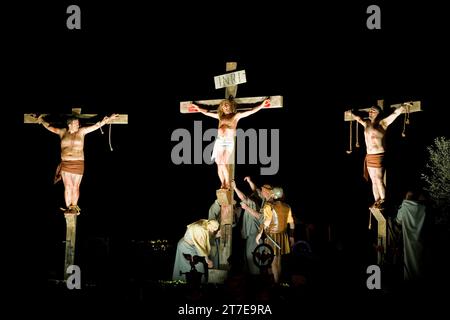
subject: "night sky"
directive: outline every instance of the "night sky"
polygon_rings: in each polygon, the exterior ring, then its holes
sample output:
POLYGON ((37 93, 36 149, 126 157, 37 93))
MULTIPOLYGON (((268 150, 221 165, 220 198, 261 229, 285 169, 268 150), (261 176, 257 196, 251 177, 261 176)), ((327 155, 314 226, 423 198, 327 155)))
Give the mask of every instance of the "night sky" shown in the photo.
POLYGON ((167 239, 173 242, 182 236, 186 225, 206 216, 220 184, 215 165, 173 165, 170 154, 176 143, 171 141, 171 133, 179 127, 193 131, 194 121, 201 121, 204 129, 217 127, 217 120, 198 114, 179 114, 179 101, 222 98, 225 91, 214 89, 213 77, 225 73, 225 61, 237 61, 239 70, 246 70, 247 82, 238 87, 237 97, 280 95, 284 96, 284 109, 263 110, 240 121, 239 128, 280 129, 280 168, 275 176, 259 176, 260 165, 242 165, 236 168, 236 181, 242 192, 250 191, 242 179, 249 174, 258 186, 267 183, 283 186, 289 203, 298 219, 321 224, 331 223, 338 237, 360 257, 367 253, 358 251, 367 237, 367 208, 372 200, 371 188, 362 178, 362 168, 365 147, 360 129, 361 148, 348 155, 348 122, 343 123, 344 110, 369 107, 384 98, 385 105, 420 99, 424 111, 412 114, 405 138, 401 137, 403 115, 390 126, 387 133, 388 171, 388 194, 394 206, 400 204, 405 189, 418 178, 425 168, 426 148, 438 136, 450 136, 448 121, 448 82, 449 66, 448 31, 443 9, 429 5, 382 6, 382 30, 366 29, 367 5, 333 4, 264 4, 251 8, 237 4, 227 13, 224 2, 220 7, 187 3, 173 7, 169 3, 158 7, 124 3, 96 5, 81 1, 82 31, 70 31, 65 28, 65 9, 69 3, 17 6, 10 11, 14 19, 9 25, 7 59, 8 68, 6 94, 9 98, 7 124, 14 126, 8 135, 13 142, 12 172, 15 176, 10 191, 19 208, 13 211, 17 221, 16 229, 34 237, 34 246, 17 234, 10 238, 22 248, 26 246, 33 261, 40 261, 43 272, 48 275, 64 257, 56 258, 65 235, 65 223, 59 207, 64 204, 62 184, 54 186, 52 180, 59 158, 59 137, 41 127, 22 124, 23 113, 68 113, 72 107, 81 107, 83 113, 99 113, 99 119, 112 113, 128 113, 129 125, 114 125, 112 129, 113 152, 108 149, 107 126, 86 136, 85 143, 86 166, 79 203, 82 211, 78 221, 78 240, 107 236, 114 241, 167 239))

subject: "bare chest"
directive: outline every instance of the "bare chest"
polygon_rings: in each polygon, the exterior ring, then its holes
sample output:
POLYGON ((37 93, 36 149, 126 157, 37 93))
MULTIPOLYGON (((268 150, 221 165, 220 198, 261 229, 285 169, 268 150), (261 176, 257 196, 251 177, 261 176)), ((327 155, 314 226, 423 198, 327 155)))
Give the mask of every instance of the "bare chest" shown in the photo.
POLYGON ((83 147, 84 140, 84 136, 77 132, 73 133, 71 133, 67 131, 63 136, 61 140, 61 147, 64 148, 78 148, 83 147))
POLYGON ((219 124, 219 128, 225 129, 228 128, 232 129, 236 128, 237 124, 234 115, 228 116, 229 115, 225 115, 220 119, 219 124))
POLYGON ((380 139, 384 137, 385 131, 381 126, 376 126, 376 127, 372 125, 368 125, 365 130, 365 134, 367 138, 374 139, 380 139))

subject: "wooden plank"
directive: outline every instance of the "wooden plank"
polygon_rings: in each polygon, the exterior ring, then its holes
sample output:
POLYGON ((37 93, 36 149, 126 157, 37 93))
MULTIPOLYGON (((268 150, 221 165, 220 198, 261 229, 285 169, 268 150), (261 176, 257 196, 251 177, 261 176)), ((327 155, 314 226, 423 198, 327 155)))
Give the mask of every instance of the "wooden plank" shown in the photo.
POLYGON ((233 87, 239 84, 246 83, 246 77, 245 70, 241 70, 239 71, 233 72, 217 76, 214 77, 215 89, 219 89, 227 87, 233 87))
POLYGON ((208 283, 223 284, 227 278, 228 272, 227 270, 215 269, 208 269, 208 283))
MULTIPOLYGON (((412 102, 408 102, 397 104, 395 104, 391 105, 391 108, 398 108, 402 106, 404 104, 411 104, 409 107, 409 111, 408 109, 402 112, 403 113, 409 112, 410 113, 421 111, 421 102, 419 101, 410 101, 412 102)), ((344 121, 354 121, 355 119, 354 117, 349 110, 344 112, 344 121)), ((360 112, 369 112, 370 108, 371 107, 367 108, 356 109, 360 112)))
MULTIPOLYGON (((128 115, 126 114, 119 114, 117 119, 112 120, 111 123, 114 124, 128 124, 128 115)), ((24 123, 31 123, 37 124, 37 119, 33 116, 36 114, 30 113, 28 114, 24 114, 24 123)), ((84 114, 80 115, 76 115, 77 118, 83 119, 87 119, 92 118, 98 116, 98 114, 84 114)), ((74 114, 67 114, 68 118, 74 114)), ((44 117, 49 114, 43 114, 44 117)), ((86 123, 90 123, 88 120, 86 123)))
POLYGON ((384 256, 387 250, 386 241, 387 241, 386 236, 386 220, 384 216, 379 208, 371 208, 373 207, 369 208, 369 209, 377 221, 378 222, 377 229, 377 247, 382 248, 382 251, 378 250, 377 255, 377 262, 379 265, 383 264, 384 256))
MULTIPOLYGON (((231 97, 235 98, 237 95, 237 90, 238 86, 237 84, 232 86, 227 86, 225 89, 225 98, 227 99, 231 97)), ((233 71, 237 69, 237 62, 227 62, 226 65, 226 72, 228 72, 233 71)))
POLYGON ((216 191, 216 196, 218 201, 221 206, 224 205, 232 205, 233 203, 233 197, 232 192, 231 190, 219 189, 217 190, 216 191))
MULTIPOLYGON (((37 118, 34 117, 35 114, 24 114, 24 123, 37 123, 37 118)), ((47 114, 43 114, 44 118, 47 114)))
MULTIPOLYGON (((353 115, 352 115, 350 110, 344 112, 344 121, 354 121, 355 119, 353 115)), ((369 112, 370 108, 360 108, 362 109, 357 109, 358 112, 369 112)))
POLYGON ((391 108, 398 108, 402 106, 403 105, 408 104, 405 111, 401 112, 404 113, 408 112, 411 113, 421 111, 422 111, 421 106, 421 101, 409 101, 411 102, 406 102, 398 104, 395 104, 391 105, 391 108))
POLYGON ((233 205, 221 205, 221 220, 220 222, 221 238, 219 246, 219 263, 220 261, 219 269, 229 269, 228 260, 231 255, 232 251, 232 235, 233 213, 233 205))
POLYGON ((110 122, 112 124, 128 124, 128 115, 126 114, 118 114, 118 117, 110 122))
POLYGON ((237 62, 226 62, 226 70, 227 72, 236 70, 237 68, 237 62))
MULTIPOLYGON (((267 109, 278 108, 283 108, 283 96, 262 96, 258 97, 236 98, 233 100, 242 107, 238 107, 238 111, 243 111, 252 109, 250 107, 246 107, 241 105, 250 104, 255 104, 262 103, 265 99, 269 98, 271 101, 270 105, 263 108, 267 109)), ((210 112, 215 112, 218 105, 225 99, 213 99, 209 100, 186 101, 180 102, 180 113, 198 113, 191 106, 192 103, 197 104, 208 109, 214 109, 210 112)))
POLYGON ((344 116, 344 121, 351 121, 355 120, 354 116, 353 116, 351 111, 345 111, 344 116))
POLYGON ((70 265, 74 265, 75 250, 76 234, 76 228, 77 214, 65 214, 66 226, 66 238, 65 257, 65 261, 64 278, 66 281, 68 277, 67 270, 70 265))
POLYGON ((384 99, 379 99, 381 100, 377 100, 377 106, 378 106, 382 109, 384 109, 384 99))

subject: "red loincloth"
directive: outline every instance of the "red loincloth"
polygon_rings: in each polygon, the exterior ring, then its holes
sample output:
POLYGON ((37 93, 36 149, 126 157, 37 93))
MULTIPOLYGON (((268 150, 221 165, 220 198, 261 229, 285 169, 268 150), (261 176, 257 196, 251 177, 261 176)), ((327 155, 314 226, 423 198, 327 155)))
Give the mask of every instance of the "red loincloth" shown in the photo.
POLYGON ((381 154, 367 154, 364 161, 364 177, 367 181, 369 180, 369 176, 368 167, 379 168, 383 168, 384 166, 384 153, 379 153, 381 154))
POLYGON ((58 167, 57 167, 55 176, 54 181, 55 184, 61 180, 61 173, 62 171, 80 175, 83 175, 84 171, 84 160, 72 160, 68 161, 62 160, 58 167))

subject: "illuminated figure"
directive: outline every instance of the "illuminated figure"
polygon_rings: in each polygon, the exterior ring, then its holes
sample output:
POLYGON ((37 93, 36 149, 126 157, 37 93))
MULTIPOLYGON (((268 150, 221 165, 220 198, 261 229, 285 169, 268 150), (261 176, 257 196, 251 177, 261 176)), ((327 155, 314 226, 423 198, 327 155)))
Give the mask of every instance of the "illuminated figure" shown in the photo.
POLYGON ((37 123, 42 124, 45 128, 51 132, 59 135, 61 139, 61 162, 57 169, 54 182, 56 183, 62 179, 64 184, 65 189, 64 193, 66 208, 63 209, 66 213, 79 215, 81 209, 78 207, 79 191, 80 184, 84 173, 84 139, 85 135, 96 130, 115 119, 119 117, 116 113, 108 117, 104 117, 104 119, 91 126, 80 127, 79 119, 74 117, 68 119, 67 124, 68 128, 58 128, 52 127, 49 123, 45 121, 42 114, 37 119, 37 123))
POLYGON ((231 100, 225 99, 218 105, 217 113, 211 112, 192 103, 194 110, 219 120, 218 130, 218 134, 215 141, 211 159, 216 161, 218 173, 221 183, 221 189, 230 189, 230 165, 234 163, 232 157, 235 145, 236 128, 239 120, 257 112, 262 108, 270 105, 270 99, 266 99, 258 106, 250 110, 241 112, 236 112, 236 103, 231 100))
POLYGON ((385 149, 385 134, 387 128, 406 108, 402 105, 391 114, 383 119, 380 117, 382 109, 378 106, 374 106, 369 109, 369 119, 363 119, 359 116, 352 113, 355 120, 363 126, 367 153, 364 163, 364 177, 368 182, 369 175, 372 182, 372 190, 374 198, 374 202, 373 207, 382 208, 385 198, 385 184, 383 180, 385 169, 384 163, 385 149))

